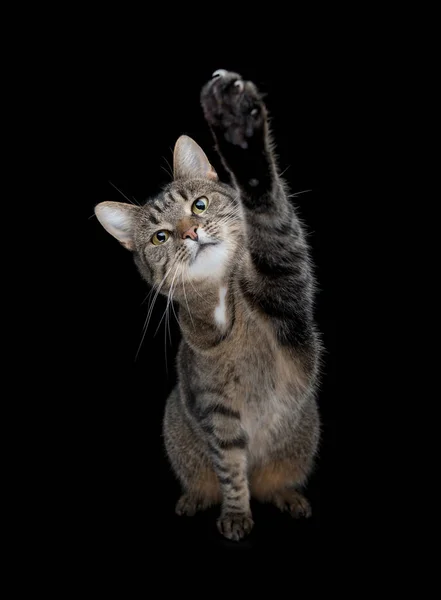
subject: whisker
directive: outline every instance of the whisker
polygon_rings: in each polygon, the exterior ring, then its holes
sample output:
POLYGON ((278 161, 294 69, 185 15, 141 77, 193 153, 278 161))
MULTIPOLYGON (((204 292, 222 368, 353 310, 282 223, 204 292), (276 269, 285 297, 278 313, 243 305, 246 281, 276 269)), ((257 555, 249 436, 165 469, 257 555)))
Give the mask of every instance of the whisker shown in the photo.
POLYGON ((171 307, 174 314, 176 320, 179 325, 179 320, 178 316, 175 311, 173 301, 173 291, 172 293, 172 298, 171 307))
MULTIPOLYGON (((170 303, 172 311, 175 317, 178 324, 179 324, 179 320, 174 308, 173 297, 173 295, 177 285, 177 281, 175 286, 173 286, 173 281, 172 284, 170 292, 170 303)), ((170 321, 168 318, 168 322, 169 334, 170 344, 172 343, 170 329, 170 321)), ((168 316, 169 318, 169 313, 168 316)))
POLYGON ((172 180, 173 178, 173 171, 166 157, 164 155, 163 157, 163 161, 164 159, 169 169, 168 171, 164 166, 161 165, 161 168, 169 175, 172 180))
POLYGON ((153 309, 161 289, 168 275, 172 269, 175 263, 174 260, 172 264, 166 273, 164 277, 158 286, 154 297, 149 307, 145 322, 143 329, 143 334, 136 354, 135 359, 136 360, 138 356, 141 349, 150 320, 153 313, 153 309))
MULTIPOLYGON (((110 181, 107 182, 118 191, 129 203, 133 205, 134 204, 119 188, 110 181)), ((137 205, 140 206, 140 204, 134 199, 137 205)))
POLYGON ((193 290, 205 303, 206 299, 206 298, 199 293, 194 286, 190 278, 188 278, 188 281, 193 289, 193 290))
POLYGON ((190 310, 186 294, 185 290, 184 277, 184 271, 182 270, 181 274, 182 282, 183 286, 184 296, 187 306, 190 318, 192 322, 193 326, 194 330, 195 328, 194 322, 190 311, 190 310))
POLYGON ((299 195, 305 193, 314 191, 312 189, 309 189, 301 191, 291 194, 288 195, 288 198, 295 197, 299 195))
POLYGON ((164 157, 164 159, 166 162, 170 170, 170 174, 172 179, 174 178, 173 172, 173 168, 172 167, 168 161, 166 157, 164 157))
POLYGON ((282 177, 291 166, 292 165, 288 165, 279 175, 279 177, 282 177))
POLYGON ((170 176, 170 174, 168 170, 163 166, 161 164, 161 169, 164 170, 165 173, 169 176, 170 176))
POLYGON ((177 265, 172 281, 168 295, 167 300, 166 310, 165 310, 163 315, 158 325, 154 335, 156 335, 157 332, 164 318, 167 311, 168 311, 170 300, 170 293, 172 290, 174 282, 175 279, 179 268, 179 265, 177 265))
POLYGON ((151 287, 152 288, 150 291, 146 296, 141 303, 142 306, 148 299, 149 299, 152 294, 157 288, 158 286, 153 283, 152 282, 151 287))
POLYGON ((174 265, 172 265, 167 272, 157 289, 154 297, 152 302, 149 307, 147 316, 148 320, 144 325, 144 329, 147 329, 153 308, 156 301, 158 295, 166 278, 170 272, 173 266, 174 265))

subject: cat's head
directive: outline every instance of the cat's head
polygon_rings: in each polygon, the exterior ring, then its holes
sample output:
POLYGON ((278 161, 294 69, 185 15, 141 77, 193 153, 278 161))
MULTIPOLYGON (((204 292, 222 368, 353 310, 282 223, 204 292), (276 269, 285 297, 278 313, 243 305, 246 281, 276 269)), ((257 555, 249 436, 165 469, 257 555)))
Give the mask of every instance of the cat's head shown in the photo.
POLYGON ((242 216, 235 192, 231 187, 219 182, 218 177, 202 149, 189 137, 181 136, 176 143, 173 156, 174 180, 159 195, 141 207, 118 202, 103 202, 96 206, 95 213, 102 226, 126 248, 133 252, 135 261, 141 274, 150 284, 161 287, 161 292, 167 292, 175 281, 177 292, 182 282, 220 279, 227 273, 240 249, 243 233, 242 216))

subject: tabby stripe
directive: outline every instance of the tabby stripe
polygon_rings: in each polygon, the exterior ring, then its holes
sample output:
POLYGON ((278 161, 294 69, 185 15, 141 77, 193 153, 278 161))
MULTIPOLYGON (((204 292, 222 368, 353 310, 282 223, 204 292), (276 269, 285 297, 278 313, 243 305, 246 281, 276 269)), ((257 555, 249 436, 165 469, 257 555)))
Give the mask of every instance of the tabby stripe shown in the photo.
POLYGON ((243 435, 231 440, 222 440, 216 436, 215 437, 217 443, 222 450, 228 450, 238 448, 242 449, 246 447, 247 442, 246 437, 243 435))
POLYGON ((241 487, 234 490, 238 493, 234 494, 230 493, 229 492, 228 499, 234 501, 232 502, 239 500, 243 497, 244 487, 245 486, 241 487))
POLYGON ((217 476, 220 483, 224 485, 232 485, 232 479, 228 476, 223 476, 219 475, 217 476))
POLYGON ((219 414, 231 418, 240 419, 240 412, 236 411, 222 405, 214 404, 204 408, 200 411, 199 416, 201 419, 205 419, 214 414, 219 414))
POLYGON ((238 496, 234 495, 229 496, 233 499, 233 500, 239 498, 241 495, 243 491, 244 485, 245 485, 244 482, 243 482, 238 485, 237 485, 233 483, 231 487, 232 487, 232 490, 238 494, 240 494, 238 496))
POLYGON ((260 274, 270 278, 273 277, 282 277, 290 275, 294 275, 298 269, 298 266, 290 263, 285 265, 280 263, 270 263, 267 259, 257 255, 251 254, 254 265, 256 269, 260 274))
POLYGON ((202 423, 201 426, 202 430, 206 432, 206 433, 213 434, 214 432, 214 427, 212 423, 202 423))
POLYGON ((234 477, 234 476, 231 472, 230 468, 225 466, 224 463, 220 463, 216 460, 214 459, 213 461, 216 471, 218 471, 225 475, 225 476, 229 476, 234 477))
POLYGON ((150 222, 156 225, 158 225, 160 222, 154 215, 150 214, 149 213, 149 218, 150 222))
POLYGON ((236 494, 229 494, 229 498, 233 500, 237 500, 241 497, 243 493, 244 483, 237 485, 234 483, 232 478, 228 475, 224 476, 222 475, 217 475, 218 479, 221 484, 230 486, 236 494))
POLYGON ((237 507, 232 507, 227 501, 228 511, 227 509, 224 513, 223 511, 223 517, 226 518, 236 517, 239 514, 243 513, 244 507, 242 503, 242 505, 237 507), (229 509, 231 508, 232 510, 229 509))
POLYGON ((271 234, 276 234, 290 239, 294 236, 299 234, 298 230, 295 226, 296 224, 289 221, 275 224, 272 219, 269 218, 264 221, 258 220, 254 220, 252 224, 253 228, 261 235, 267 236, 271 234))
POLYGON ((222 405, 214 405, 213 408, 213 412, 232 418, 240 419, 240 413, 237 411, 229 408, 222 405))
POLYGON ((231 513, 235 513, 235 512, 239 513, 243 511, 243 503, 231 502, 229 498, 226 499, 226 503, 227 509, 226 514, 231 513))
MULTIPOLYGON (((210 442, 212 441, 208 441, 208 445, 209 449, 215 456, 219 458, 223 458, 223 454, 220 449, 215 446, 210 442)), ((215 463, 219 466, 221 466, 217 464, 219 463, 215 463)))

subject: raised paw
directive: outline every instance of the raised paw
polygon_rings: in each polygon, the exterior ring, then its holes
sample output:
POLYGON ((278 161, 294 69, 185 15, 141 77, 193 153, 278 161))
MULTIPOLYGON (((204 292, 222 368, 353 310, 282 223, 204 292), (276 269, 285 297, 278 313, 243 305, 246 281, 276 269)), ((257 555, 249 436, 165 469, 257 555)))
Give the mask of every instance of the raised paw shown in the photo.
POLYGON ((184 493, 180 498, 177 503, 175 510, 176 514, 180 516, 194 516, 198 512, 207 509, 207 504, 201 500, 190 494, 184 493))
POLYGON ((212 78, 203 88, 201 94, 201 102, 205 117, 217 136, 221 135, 228 142, 245 150, 253 140, 261 141, 266 119, 266 110, 256 86, 251 81, 243 81, 239 74, 221 69, 214 72, 212 78))
POLYGON ((226 513, 221 515, 217 522, 218 529, 222 535, 231 540, 238 541, 250 533, 254 525, 252 518, 250 513, 240 513, 238 514, 226 513))
POLYGON ((272 501, 281 511, 289 511, 294 518, 310 518, 312 513, 310 505, 307 499, 301 494, 297 490, 287 489, 274 494, 272 501))

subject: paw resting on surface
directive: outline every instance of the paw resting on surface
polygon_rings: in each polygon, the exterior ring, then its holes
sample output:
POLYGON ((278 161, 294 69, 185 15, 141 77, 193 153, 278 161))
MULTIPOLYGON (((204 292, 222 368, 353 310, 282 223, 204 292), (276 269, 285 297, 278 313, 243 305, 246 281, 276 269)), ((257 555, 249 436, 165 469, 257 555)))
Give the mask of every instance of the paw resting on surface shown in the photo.
POLYGON ((201 94, 201 102, 205 118, 216 134, 224 137, 225 141, 242 148, 247 149, 251 141, 257 137, 261 140, 261 135, 264 131, 264 125, 266 118, 266 110, 256 86, 251 82, 242 80, 239 74, 220 69, 214 72, 212 78, 203 88, 201 94))
POLYGON ((295 490, 286 489, 275 494, 274 495, 272 500, 273 504, 282 511, 288 511, 295 518, 310 518, 312 513, 308 500, 301 494, 295 490))
POLYGON ((207 503, 189 494, 183 494, 177 503, 175 510, 176 514, 180 516, 194 516, 197 512, 205 510, 208 506, 207 503))
POLYGON ((254 525, 251 514, 249 513, 229 514, 228 513, 221 515, 217 522, 218 529, 222 535, 231 540, 238 541, 250 533, 254 525))

